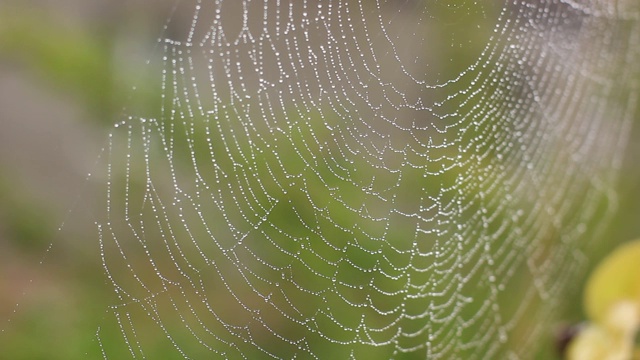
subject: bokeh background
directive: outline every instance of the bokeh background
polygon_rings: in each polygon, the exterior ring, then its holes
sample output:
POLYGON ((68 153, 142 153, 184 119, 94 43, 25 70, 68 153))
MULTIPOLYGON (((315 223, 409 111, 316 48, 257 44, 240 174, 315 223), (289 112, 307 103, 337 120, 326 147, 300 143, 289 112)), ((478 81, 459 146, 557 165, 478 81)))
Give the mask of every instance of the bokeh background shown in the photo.
POLYGON ((86 353, 98 354, 95 332, 111 295, 100 269, 94 221, 99 210, 97 181, 88 176, 97 167, 109 129, 122 111, 133 84, 142 80, 137 76, 153 48, 172 2, 118 1, 4 1, 0 3, 0 317, 4 331, 0 341, 0 359, 72 359, 87 358, 86 353))
MULTIPOLYGON (((103 206, 99 199, 103 188, 94 176, 103 156, 107 133, 131 103, 132 87, 136 86, 136 106, 153 108, 158 89, 153 80, 144 78, 149 72, 146 60, 155 55, 158 38, 175 3, 171 1, 115 0, 0 0, 0 331, 0 359, 80 359, 98 351, 96 328, 108 314, 106 310, 113 298, 112 290, 105 280, 99 256, 95 219, 103 206)), ((618 184, 619 208, 589 259, 591 267, 619 243, 640 236, 640 118, 633 130, 618 184)), ((558 322, 558 327, 581 320, 580 295, 577 291, 572 298, 563 299, 566 316, 558 322)), ((104 333, 118 336, 118 329, 100 329, 104 333)), ((554 333, 540 347, 550 348, 554 333)), ((580 284, 585 278, 575 279, 580 284)), ((552 349, 542 353, 552 354, 552 349)))

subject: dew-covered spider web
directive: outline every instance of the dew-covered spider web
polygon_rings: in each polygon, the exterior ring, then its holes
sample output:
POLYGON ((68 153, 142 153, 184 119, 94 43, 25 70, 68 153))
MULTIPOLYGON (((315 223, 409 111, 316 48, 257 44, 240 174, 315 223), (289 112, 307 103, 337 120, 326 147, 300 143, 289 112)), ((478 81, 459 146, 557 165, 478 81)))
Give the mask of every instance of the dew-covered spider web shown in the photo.
POLYGON ((149 63, 163 89, 155 111, 136 110, 135 101, 110 134, 107 152, 106 216, 98 221, 103 268, 117 296, 106 320, 116 322, 121 334, 97 333, 104 358, 156 358, 149 350, 165 343, 162 359, 478 359, 531 358, 554 324, 565 293, 577 290, 572 280, 586 269, 587 250, 616 207, 615 183, 636 106, 640 49, 640 4, 634 0, 447 1, 435 0, 185 0, 178 2, 157 44, 157 55, 149 63))

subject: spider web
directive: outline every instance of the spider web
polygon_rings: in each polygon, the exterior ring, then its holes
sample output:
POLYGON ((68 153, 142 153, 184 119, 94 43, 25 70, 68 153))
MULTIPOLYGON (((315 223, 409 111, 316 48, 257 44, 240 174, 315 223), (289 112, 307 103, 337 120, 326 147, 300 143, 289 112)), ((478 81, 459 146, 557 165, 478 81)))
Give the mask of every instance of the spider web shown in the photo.
POLYGON ((545 1, 239 0, 185 1, 179 2, 158 43, 159 57, 150 62, 158 67, 162 88, 156 114, 130 109, 109 135, 106 216, 98 222, 103 267, 119 299, 108 314, 122 332, 116 338, 98 331, 104 358, 154 358, 149 349, 165 343, 162 358, 447 359, 529 358, 553 324, 564 295, 574 290, 571 281, 585 269, 587 248, 616 206, 614 187, 635 107, 640 40, 639 7, 632 1, 545 1))

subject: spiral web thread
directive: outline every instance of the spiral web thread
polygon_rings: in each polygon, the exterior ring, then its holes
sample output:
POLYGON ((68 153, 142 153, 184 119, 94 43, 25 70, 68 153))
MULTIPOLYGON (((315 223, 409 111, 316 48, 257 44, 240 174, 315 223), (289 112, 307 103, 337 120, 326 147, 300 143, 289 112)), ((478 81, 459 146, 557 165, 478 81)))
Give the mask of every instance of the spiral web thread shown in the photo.
POLYGON ((632 1, 510 1, 478 2, 363 0, 215 0, 179 2, 157 47, 162 91, 158 113, 130 113, 115 126, 109 138, 106 216, 98 222, 103 267, 119 299, 108 312, 122 332, 116 339, 98 331, 104 358, 148 358, 152 347, 164 342, 164 358, 293 359, 453 359, 528 358, 548 330, 573 278, 583 270, 590 241, 615 206, 614 184, 635 108, 639 43, 639 6, 632 1))

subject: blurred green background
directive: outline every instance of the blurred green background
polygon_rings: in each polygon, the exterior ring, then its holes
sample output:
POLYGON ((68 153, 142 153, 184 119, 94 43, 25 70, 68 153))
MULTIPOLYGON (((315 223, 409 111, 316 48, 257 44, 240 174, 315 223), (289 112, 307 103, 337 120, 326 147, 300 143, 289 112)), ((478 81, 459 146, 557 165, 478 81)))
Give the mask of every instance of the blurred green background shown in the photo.
MULTIPOLYGON (((0 328, 0 359, 84 359, 86 353, 99 354, 96 324, 103 324, 113 297, 112 288, 106 283, 101 265, 94 223, 97 214, 103 211, 99 198, 101 188, 86 175, 95 170, 112 124, 130 104, 131 88, 136 85, 136 105, 152 112, 157 105, 157 79, 145 79, 145 61, 154 53, 160 31, 173 5, 172 1, 156 2, 151 6, 143 1, 4 1, 0 5, 0 328)), ((617 244, 640 235, 640 188, 638 178, 640 171, 640 126, 635 126, 618 185, 620 204, 619 210, 589 260, 592 267, 617 244)), ((564 300, 567 324, 581 319, 579 292, 564 300)), ((100 328, 102 338, 119 337, 116 325, 100 328)), ((551 355, 552 333, 541 346, 541 359, 551 355)), ((147 349, 148 358, 161 359, 164 348, 147 349)))
MULTIPOLYGON (((101 268, 94 222, 99 211, 97 182, 87 176, 96 169, 107 134, 115 119, 119 118, 133 85, 144 81, 138 74, 155 43, 170 2, 158 3, 150 8, 148 3, 127 1, 1 1, 0 7, 0 315, 3 332, 0 336, 0 359, 71 359, 92 358, 100 353, 96 338, 97 326, 103 319, 113 292, 107 285, 101 268)), ((107 329, 106 334, 116 334, 116 329, 107 329)))

